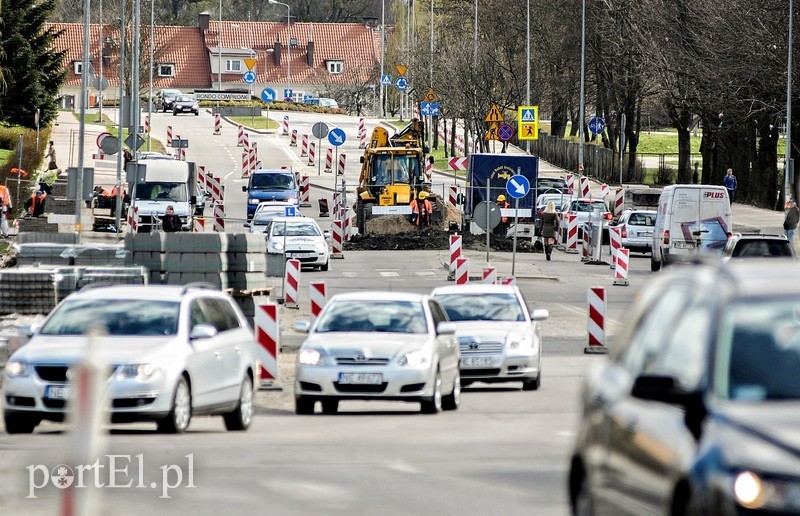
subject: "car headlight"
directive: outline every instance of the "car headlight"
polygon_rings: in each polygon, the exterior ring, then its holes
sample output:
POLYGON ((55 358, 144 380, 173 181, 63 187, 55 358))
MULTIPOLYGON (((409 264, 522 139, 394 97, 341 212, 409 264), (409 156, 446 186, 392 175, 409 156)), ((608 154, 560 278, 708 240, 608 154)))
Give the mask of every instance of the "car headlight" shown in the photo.
POLYGON ((284 247, 284 243, 282 242, 273 242, 271 245, 273 249, 277 250, 278 251, 283 251, 284 247))
POLYGON ((506 345, 507 355, 529 355, 535 352, 535 348, 532 335, 528 334, 523 335, 512 335, 507 338, 506 345))
POLYGON ((199 109, 199 108, 198 104, 194 104, 192 107, 192 109, 196 109, 195 110, 199 109))
POLYGON ((119 370, 117 375, 119 379, 137 379, 142 380, 150 378, 158 372, 159 368, 149 363, 145 363, 141 364, 127 364, 120 366, 119 370))
POLYGON ((29 366, 27 362, 20 361, 16 360, 12 360, 7 363, 5 369, 5 373, 10 377, 23 377, 28 376, 29 372, 29 366))
POLYGON ((314 349, 303 349, 298 355, 297 360, 299 364, 304 365, 309 365, 314 366, 322 364, 322 354, 318 350, 314 349))
POLYGON ((794 512, 800 509, 800 481, 783 480, 765 478, 751 471, 742 471, 735 476, 730 484, 734 500, 741 506, 747 509, 761 509, 794 512))
POLYGON ((248 204, 252 205, 256 205, 260 204, 261 200, 256 198, 251 198, 248 200, 248 204))
POLYGON ((429 353, 422 350, 417 350, 406 353, 399 361, 397 365, 415 368, 423 368, 428 366, 431 361, 429 353))
POLYGON ((316 251, 320 253, 325 253, 327 250, 327 244, 323 242, 319 242, 314 245, 316 251))

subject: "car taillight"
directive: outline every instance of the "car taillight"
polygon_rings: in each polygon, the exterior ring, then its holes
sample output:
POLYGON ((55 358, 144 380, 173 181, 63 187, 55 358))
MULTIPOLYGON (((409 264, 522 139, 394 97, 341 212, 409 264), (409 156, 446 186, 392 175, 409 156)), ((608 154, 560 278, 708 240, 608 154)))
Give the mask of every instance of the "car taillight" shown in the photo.
POLYGON ((663 243, 666 245, 668 245, 670 240, 670 237, 669 230, 665 230, 664 232, 663 239, 663 243))
POLYGON ((627 230, 625 225, 624 225, 622 226, 621 227, 621 237, 623 238, 627 238, 627 230))
POLYGON ((612 220, 612 214, 609 212, 608 212, 604 214, 604 219, 607 220, 612 220))
POLYGON ((731 232, 727 232, 726 234, 728 239, 729 238, 733 235, 732 234, 731 232))

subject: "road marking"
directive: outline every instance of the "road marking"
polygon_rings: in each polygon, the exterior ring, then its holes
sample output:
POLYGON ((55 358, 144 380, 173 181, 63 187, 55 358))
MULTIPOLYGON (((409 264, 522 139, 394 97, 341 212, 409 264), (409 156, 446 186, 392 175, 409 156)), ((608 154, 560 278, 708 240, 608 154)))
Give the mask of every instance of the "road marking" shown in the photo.
POLYGON ((419 276, 434 276, 439 274, 439 273, 438 269, 434 270, 435 269, 427 269, 429 270, 416 271, 415 274, 419 276))
POLYGON ((395 277, 399 276, 399 273, 395 271, 378 271, 379 275, 383 277, 395 277))
MULTIPOLYGON (((577 307, 560 303, 556 305, 563 309, 579 315, 587 315, 588 308, 586 309, 582 309, 577 307)), ((621 322, 606 316, 605 320, 608 326, 613 326, 618 327, 622 325, 621 322)))

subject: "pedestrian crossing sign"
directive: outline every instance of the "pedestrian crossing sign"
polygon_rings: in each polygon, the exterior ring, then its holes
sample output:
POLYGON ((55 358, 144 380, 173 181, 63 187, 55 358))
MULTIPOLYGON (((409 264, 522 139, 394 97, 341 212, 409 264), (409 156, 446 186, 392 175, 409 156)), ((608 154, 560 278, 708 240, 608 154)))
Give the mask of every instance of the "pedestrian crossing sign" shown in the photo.
POLYGON ((520 106, 518 109, 518 128, 517 135, 520 140, 538 140, 538 134, 539 130, 538 125, 538 106, 520 106))

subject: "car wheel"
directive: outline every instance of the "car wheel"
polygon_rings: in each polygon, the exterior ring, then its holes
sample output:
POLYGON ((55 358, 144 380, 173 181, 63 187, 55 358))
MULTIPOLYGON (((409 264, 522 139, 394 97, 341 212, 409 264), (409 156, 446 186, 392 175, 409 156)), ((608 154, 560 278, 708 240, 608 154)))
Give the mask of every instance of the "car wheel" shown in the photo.
POLYGON ((581 482, 577 493, 576 493, 573 505, 573 516, 594 516, 596 511, 594 501, 586 481, 585 476, 581 482))
POLYGON ((327 400, 323 399, 322 402, 322 413, 328 415, 334 415, 338 412, 339 400, 333 399, 327 400))
POLYGON ((199 111, 194 113, 196 115, 194 116, 199 116, 199 111))
POLYGON ((460 404, 461 394, 461 384, 460 375, 457 374, 454 381, 452 390, 451 394, 447 395, 442 398, 442 408, 445 410, 457 410, 460 404))
POLYGON ((540 389, 541 384, 541 372, 537 376, 535 380, 527 381, 523 381, 522 391, 532 391, 540 389))
POLYGON ((299 415, 312 415, 314 411, 315 400, 310 398, 300 396, 295 399, 295 413, 299 415))
POLYGON ((14 414, 4 413, 4 421, 5 429, 8 434, 28 434, 32 433, 39 422, 38 418, 33 417, 25 414, 14 414))
POLYGON ((229 413, 223 415, 224 423, 227 430, 232 431, 242 431, 247 429, 251 425, 254 410, 253 399, 253 385, 249 377, 245 377, 242 383, 239 400, 236 409, 229 413))
POLYGON ((169 414, 157 423, 158 431, 162 433, 184 433, 188 427, 191 420, 192 411, 191 392, 186 378, 182 377, 176 386, 173 396, 172 407, 169 414))
POLYGON ((653 272, 659 271, 661 267, 661 262, 656 260, 653 254, 651 254, 650 265, 652 273, 653 272))
POLYGON ((322 271, 328 271, 329 269, 329 258, 324 264, 319 267, 319 270, 322 271))
POLYGON ((421 405, 421 412, 427 414, 436 414, 442 410, 442 383, 441 374, 437 367, 436 375, 434 379, 433 386, 434 391, 431 397, 422 400, 421 405))

